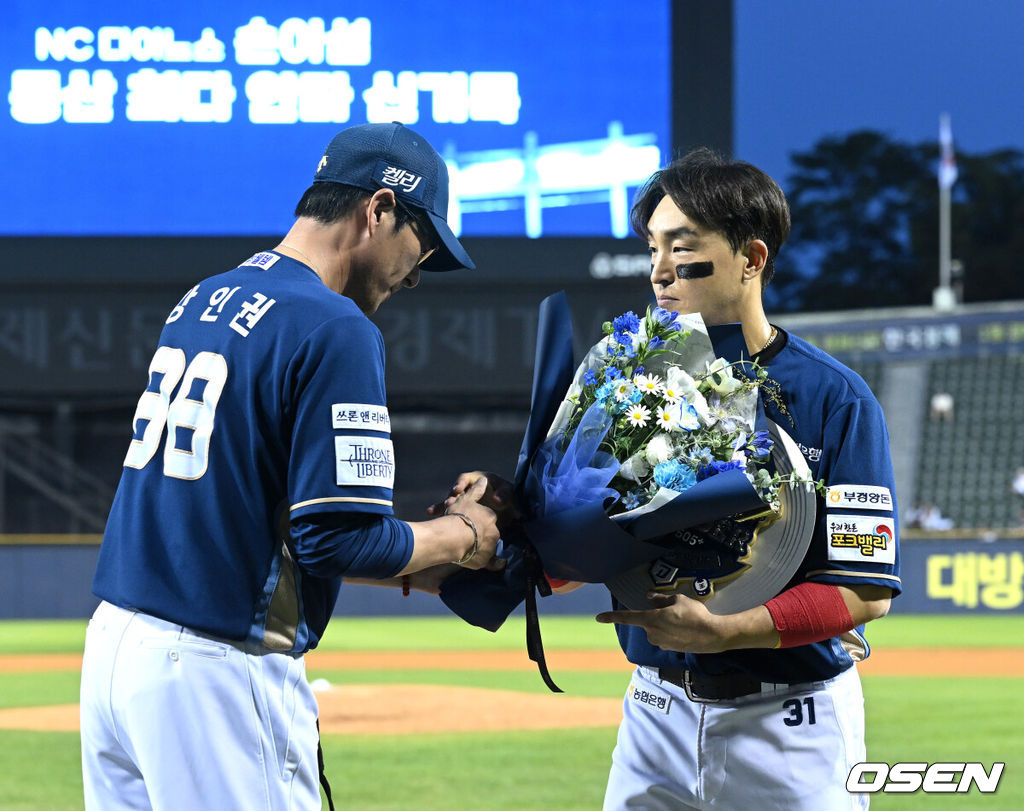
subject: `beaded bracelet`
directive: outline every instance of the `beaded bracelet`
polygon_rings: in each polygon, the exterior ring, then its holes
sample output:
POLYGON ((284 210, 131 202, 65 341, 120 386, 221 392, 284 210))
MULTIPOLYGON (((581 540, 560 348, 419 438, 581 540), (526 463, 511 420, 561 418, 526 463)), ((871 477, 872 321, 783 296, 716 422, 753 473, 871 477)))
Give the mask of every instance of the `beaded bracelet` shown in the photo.
POLYGON ((473 546, 462 558, 452 562, 458 565, 463 565, 468 562, 476 555, 479 550, 479 535, 475 524, 471 518, 465 514, 460 512, 447 512, 446 515, 457 516, 461 518, 472 530, 474 537, 473 546))

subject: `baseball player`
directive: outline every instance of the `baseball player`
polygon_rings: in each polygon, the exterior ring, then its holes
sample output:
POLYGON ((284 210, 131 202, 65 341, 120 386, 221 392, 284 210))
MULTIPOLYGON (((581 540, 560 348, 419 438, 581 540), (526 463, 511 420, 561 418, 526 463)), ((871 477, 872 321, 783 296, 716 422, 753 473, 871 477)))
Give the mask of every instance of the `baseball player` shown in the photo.
MULTIPOLYGON (((769 323, 762 307, 762 290, 773 274, 775 256, 790 231, 789 210, 782 191, 767 175, 747 163, 725 160, 699 149, 656 173, 640 192, 632 210, 633 228, 648 241, 652 260, 651 279, 658 306, 681 313, 699 312, 707 324, 741 323, 747 349, 769 372, 761 393, 767 415, 797 441, 815 479, 824 479, 829 493, 818 500, 814 532, 807 554, 785 590, 764 605, 733 615, 713 616, 702 602, 682 595, 652 595, 653 609, 627 610, 621 606, 597 616, 600 622, 615 623, 622 650, 637 667, 628 690, 605 797, 605 809, 846 809, 866 807, 866 795, 851 795, 844 789, 851 766, 865 759, 863 698, 855 664, 870 654, 862 626, 887 613, 891 597, 900 591, 896 507, 886 425, 879 404, 860 377, 817 348, 769 323)), ((463 617, 494 628, 493 605, 484 605, 479 592, 445 599, 463 617)), ((476 476, 463 474, 448 499, 463 493, 476 476)), ((502 575, 507 582, 517 567, 510 565, 502 575)))
POLYGON ((379 330, 366 318, 396 291, 416 285, 420 272, 474 267, 447 224, 448 178, 444 161, 421 136, 397 123, 345 129, 330 142, 296 211, 296 222, 280 244, 192 287, 170 312, 152 360, 99 556, 93 591, 102 599, 87 632, 81 687, 81 722, 85 802, 87 809, 319 809, 317 705, 305 678, 303 654, 320 641, 344 578, 394 583, 409 575, 413 586, 436 592, 440 564, 479 568, 492 559, 498 535, 492 512, 478 503, 482 482, 453 503, 448 515, 416 524, 399 521, 391 512, 395 461, 384 384, 384 348, 379 330))

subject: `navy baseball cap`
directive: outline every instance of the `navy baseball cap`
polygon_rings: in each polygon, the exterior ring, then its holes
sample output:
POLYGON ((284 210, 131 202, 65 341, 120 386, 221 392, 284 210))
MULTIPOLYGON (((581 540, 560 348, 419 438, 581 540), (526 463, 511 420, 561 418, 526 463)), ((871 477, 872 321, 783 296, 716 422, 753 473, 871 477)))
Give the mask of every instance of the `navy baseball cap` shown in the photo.
POLYGON ((353 126, 338 133, 328 145, 314 175, 314 182, 336 182, 372 191, 389 187, 401 203, 425 211, 438 239, 438 249, 419 266, 425 271, 448 271, 462 268, 473 269, 475 265, 446 222, 449 195, 447 166, 435 149, 419 134, 397 122, 385 124, 369 124, 353 126))

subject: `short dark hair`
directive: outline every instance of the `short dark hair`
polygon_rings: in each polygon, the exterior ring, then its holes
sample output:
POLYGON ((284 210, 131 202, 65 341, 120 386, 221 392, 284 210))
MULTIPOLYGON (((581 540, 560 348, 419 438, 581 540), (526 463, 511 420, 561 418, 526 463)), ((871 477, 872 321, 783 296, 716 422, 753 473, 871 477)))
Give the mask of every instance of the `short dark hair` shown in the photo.
POLYGON ((774 260, 790 232, 790 212, 784 193, 775 181, 761 170, 749 163, 727 159, 707 148, 699 148, 676 160, 652 175, 638 192, 630 214, 630 221, 635 233, 644 238, 648 237, 647 225, 656 207, 667 194, 683 213, 700 226, 722 234, 735 253, 753 239, 761 239, 768 247, 768 257, 760 279, 763 290, 774 274, 774 260))
MULTIPOLYGON (((295 209, 294 216, 310 218, 326 225, 343 219, 353 212, 358 205, 371 196, 371 192, 354 186, 328 181, 320 181, 312 184, 303 194, 295 209)), ((406 206, 396 204, 395 215, 395 231, 399 230, 412 221, 413 215, 406 206)))

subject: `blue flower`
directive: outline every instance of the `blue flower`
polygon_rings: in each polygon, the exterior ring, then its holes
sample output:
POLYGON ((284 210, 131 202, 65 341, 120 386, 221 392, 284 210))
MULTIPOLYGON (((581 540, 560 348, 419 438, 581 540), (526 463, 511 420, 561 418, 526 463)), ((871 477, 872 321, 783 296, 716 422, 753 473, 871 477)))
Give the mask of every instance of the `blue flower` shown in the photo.
POLYGON ((745 471, 746 467, 744 461, 735 460, 731 460, 727 462, 723 462, 715 460, 703 466, 698 470, 697 475, 698 480, 703 480, 719 473, 734 469, 745 471))
POLYGON ((613 354, 618 357, 626 357, 631 358, 636 356, 637 352, 633 345, 632 336, 625 334, 615 333, 613 336, 620 344, 613 354))
POLYGON ((687 455, 687 460, 689 465, 698 469, 709 464, 714 460, 710 448, 704 447, 692 449, 687 455))
POLYGON ((640 500, 635 492, 629 492, 623 497, 622 502, 623 506, 626 510, 630 510, 634 509, 640 505, 640 500))
POLYGON ((671 416, 672 419, 663 424, 671 423, 672 430, 694 431, 701 427, 699 416, 694 406, 690 405, 683 397, 679 402, 674 404, 670 403, 664 407, 664 413, 671 416))
POLYGON ((630 357, 635 356, 635 350, 632 350, 634 339, 639 332, 640 322, 637 315, 630 311, 612 320, 612 339, 622 347, 628 347, 624 352, 615 352, 630 357))
POLYGON ((678 492, 684 492, 695 484, 697 479, 692 469, 678 460, 669 460, 659 464, 655 467, 653 476, 655 483, 662 487, 674 490, 678 492))
POLYGON ((583 381, 585 385, 597 385, 597 379, 596 375, 593 370, 587 370, 583 377, 583 381))
POLYGON ((660 307, 656 307, 653 311, 652 316, 656 323, 675 331, 681 330, 681 325, 678 321, 678 314, 660 307))
POLYGON ((603 402, 613 396, 615 386, 612 381, 607 381, 595 390, 595 397, 598 402, 603 402))
POLYGON ((648 350, 654 350, 659 349, 664 346, 666 342, 662 339, 656 336, 654 336, 649 340, 648 345, 648 350))
POLYGON ((613 320, 612 325, 614 333, 627 333, 638 334, 640 322, 637 315, 631 311, 628 311, 613 320))
POLYGON ((615 403, 611 413, 618 414, 623 414, 630 410, 633 406, 642 400, 643 393, 634 386, 631 391, 620 400, 615 403))
POLYGON ((746 447, 747 453, 756 460, 762 460, 769 457, 774 443, 770 438, 767 431, 761 430, 755 432, 748 441, 746 447))
POLYGON ((623 413, 642 400, 644 393, 634 386, 630 389, 629 393, 624 396, 618 402, 616 413, 623 413))
POLYGON ((678 404, 679 412, 678 424, 684 430, 691 431, 699 429, 701 426, 698 413, 696 409, 693 405, 687 403, 685 398, 678 404))
POLYGON ((610 382, 616 380, 622 377, 622 371, 616 367, 612 366, 607 366, 604 370, 604 380, 610 382))

